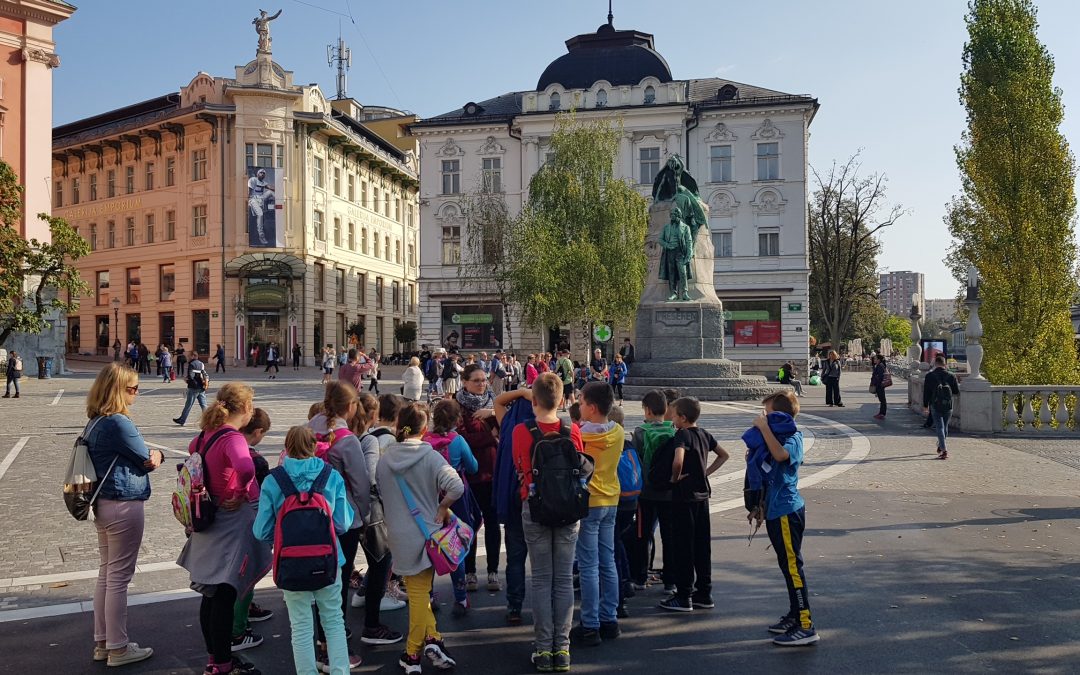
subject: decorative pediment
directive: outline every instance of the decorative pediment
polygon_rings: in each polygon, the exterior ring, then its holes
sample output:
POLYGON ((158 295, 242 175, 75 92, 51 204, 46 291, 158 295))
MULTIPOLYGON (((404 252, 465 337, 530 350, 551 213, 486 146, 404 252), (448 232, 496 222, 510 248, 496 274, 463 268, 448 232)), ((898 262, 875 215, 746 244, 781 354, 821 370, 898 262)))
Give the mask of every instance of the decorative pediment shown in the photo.
POLYGON ((465 151, 455 142, 453 138, 448 138, 441 148, 436 153, 437 155, 443 157, 457 157, 465 154, 465 151))
POLYGON ((773 125, 771 119, 766 118, 752 136, 752 140, 772 140, 784 138, 784 133, 777 127, 773 125))
POLYGON ((739 203, 731 192, 727 190, 718 190, 711 195, 708 201, 711 215, 724 216, 733 216, 738 209, 739 203))
POLYGON ((756 213, 761 214, 777 214, 783 212, 786 202, 780 193, 776 188, 768 187, 762 189, 756 194, 754 199, 751 203, 756 213))
POLYGON ((477 154, 486 155, 503 154, 506 152, 506 148, 500 144, 498 142, 494 136, 488 136, 483 145, 478 149, 477 154))
POLYGON ((705 138, 705 142, 729 142, 736 141, 737 137, 723 122, 719 122, 715 126, 705 138))
POLYGON ((448 201, 440 206, 436 213, 435 218, 443 224, 460 224, 464 219, 460 206, 456 202, 448 201))

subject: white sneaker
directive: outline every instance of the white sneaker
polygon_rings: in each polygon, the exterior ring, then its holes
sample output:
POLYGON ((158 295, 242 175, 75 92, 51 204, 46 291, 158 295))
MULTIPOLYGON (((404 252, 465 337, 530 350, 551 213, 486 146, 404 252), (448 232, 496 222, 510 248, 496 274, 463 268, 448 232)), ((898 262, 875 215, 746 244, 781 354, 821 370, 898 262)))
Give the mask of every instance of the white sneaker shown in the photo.
POLYGON ((360 608, 364 607, 366 603, 366 598, 364 594, 357 592, 353 594, 351 601, 351 607, 356 608, 360 608))
POLYGON ((126 647, 126 651, 120 654, 114 654, 110 653, 107 658, 107 665, 110 667, 116 667, 138 662, 148 659, 153 655, 153 649, 149 647, 144 648, 140 648, 137 643, 129 642, 126 647))
POLYGON ((407 602, 406 601, 391 597, 387 595, 382 598, 380 605, 380 611, 392 611, 399 610, 407 606, 407 602))

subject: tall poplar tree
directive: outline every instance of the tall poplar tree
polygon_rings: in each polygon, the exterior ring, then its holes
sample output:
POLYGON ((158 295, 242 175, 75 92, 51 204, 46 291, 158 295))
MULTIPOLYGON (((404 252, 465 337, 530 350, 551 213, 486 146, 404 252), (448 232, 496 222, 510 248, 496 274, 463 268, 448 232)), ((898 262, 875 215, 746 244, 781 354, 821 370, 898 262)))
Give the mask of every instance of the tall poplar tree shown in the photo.
POLYGON ((967 112, 967 129, 956 151, 963 193, 954 199, 945 220, 956 242, 946 260, 957 280, 966 280, 968 264, 975 264, 982 278, 980 315, 984 328, 984 373, 993 383, 1021 385, 1076 383, 1080 378, 1069 308, 1077 292, 1076 269, 1077 250, 1073 231, 1076 203, 1074 191, 1075 165, 1067 143, 1059 130, 1063 115, 1060 89, 1053 87, 1054 60, 1037 38, 1036 12, 1030 0, 972 0, 966 20, 970 40, 964 46, 960 96, 967 112))

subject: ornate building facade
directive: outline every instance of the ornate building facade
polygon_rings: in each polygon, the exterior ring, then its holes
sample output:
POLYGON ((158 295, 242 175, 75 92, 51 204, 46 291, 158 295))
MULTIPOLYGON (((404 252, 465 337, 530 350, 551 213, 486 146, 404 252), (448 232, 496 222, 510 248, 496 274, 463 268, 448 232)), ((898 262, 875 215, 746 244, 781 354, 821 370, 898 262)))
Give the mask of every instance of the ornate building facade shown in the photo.
POLYGON ((94 293, 69 320, 68 348, 71 352, 112 355, 112 344, 136 339, 153 348, 160 343, 211 353, 217 343, 225 345, 227 357, 243 362, 253 347, 275 343, 284 357, 299 343, 306 364, 312 364, 322 346, 347 344, 347 332, 356 322, 364 325, 363 346, 388 353, 411 346, 396 343, 395 327, 417 319, 418 277, 418 170, 416 144, 399 130, 415 116, 389 108, 366 109, 353 99, 328 100, 316 85, 296 85, 292 74, 271 59, 268 27, 253 61, 236 68, 234 77, 215 77, 201 71, 181 91, 55 128, 53 136, 54 213, 66 218, 89 241, 92 251, 77 266, 94 293))
MULTIPOLYGON (((534 88, 466 104, 462 108, 410 125, 410 132, 419 139, 421 156, 421 341, 476 350, 512 346, 516 351, 549 350, 569 337, 574 353, 583 355, 588 345, 575 343, 569 326, 538 329, 515 324, 503 329, 503 310, 495 297, 462 282, 459 273, 468 192, 476 188, 502 194, 510 211, 517 212, 527 200, 529 180, 545 161, 556 114, 573 109, 581 119, 619 119, 623 125, 616 171, 650 197, 653 178, 672 153, 682 155, 710 209, 709 223, 715 250, 715 286, 726 312, 727 357, 744 363, 744 372, 773 372, 783 360, 805 363, 808 353, 807 145, 810 125, 818 108, 816 99, 715 78, 675 80, 649 33, 615 29, 610 21, 594 32, 567 40, 568 52, 549 64, 534 88)), ((616 326, 616 340, 633 334, 630 326, 616 326)))

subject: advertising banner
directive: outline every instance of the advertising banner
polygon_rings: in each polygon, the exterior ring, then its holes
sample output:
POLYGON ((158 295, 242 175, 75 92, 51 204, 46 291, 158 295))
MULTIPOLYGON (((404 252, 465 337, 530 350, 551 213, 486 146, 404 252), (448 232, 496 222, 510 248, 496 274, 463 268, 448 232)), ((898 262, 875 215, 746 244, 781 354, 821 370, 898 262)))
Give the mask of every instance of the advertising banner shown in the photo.
POLYGON ((279 196, 283 194, 282 187, 282 176, 275 167, 247 166, 247 217, 249 240, 248 246, 258 248, 284 248, 284 223, 279 223, 277 215, 282 208, 279 196))

